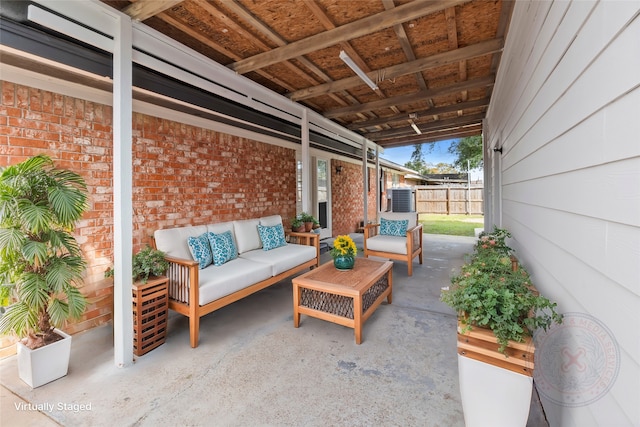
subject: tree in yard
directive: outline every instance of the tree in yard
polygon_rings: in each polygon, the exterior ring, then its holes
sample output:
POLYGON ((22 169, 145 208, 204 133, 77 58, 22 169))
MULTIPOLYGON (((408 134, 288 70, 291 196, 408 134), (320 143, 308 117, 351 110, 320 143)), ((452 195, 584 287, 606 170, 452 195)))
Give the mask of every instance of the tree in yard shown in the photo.
POLYGON ((473 169, 479 169, 483 167, 483 152, 482 135, 477 135, 455 140, 449 147, 449 152, 457 156, 454 165, 458 169, 467 171, 473 169))
POLYGON ((424 175, 433 174, 454 174, 460 172, 453 165, 446 163, 441 162, 435 165, 431 163, 427 164, 423 172, 424 175))
POLYGON ((414 150, 411 155, 410 161, 404 164, 405 167, 412 169, 422 174, 426 166, 423 155, 422 150, 422 144, 414 144, 414 150))

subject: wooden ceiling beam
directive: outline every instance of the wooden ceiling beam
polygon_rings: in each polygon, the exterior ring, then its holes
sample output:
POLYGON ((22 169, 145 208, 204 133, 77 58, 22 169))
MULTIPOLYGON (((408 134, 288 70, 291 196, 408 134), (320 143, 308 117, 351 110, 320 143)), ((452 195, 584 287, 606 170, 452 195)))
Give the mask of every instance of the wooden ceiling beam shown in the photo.
MULTIPOLYGON (((238 23, 228 18, 226 13, 225 13, 217 7, 205 0, 191 0, 209 14, 224 22, 230 29, 243 38, 254 44, 263 50, 269 50, 273 47, 267 45, 238 23)), ((291 71, 311 84, 317 84, 318 80, 315 79, 295 65, 288 61, 286 61, 282 64, 291 71)), ((230 2, 224 6, 231 6, 236 3, 230 2)), ((278 44, 277 41, 273 44, 278 44)))
MULTIPOLYGON (((331 30, 336 28, 335 24, 320 6, 313 0, 304 0, 304 4, 327 30, 331 30)), ((344 42, 340 45, 345 51, 365 72, 371 70, 365 62, 355 50, 349 42, 344 42)), ((345 90, 340 92, 348 97, 352 105, 356 105, 360 102, 345 90)), ((366 116, 362 112, 358 113, 360 117, 373 118, 377 116, 371 114, 366 116)), ((380 89, 374 91, 383 99, 385 96, 380 89)), ((333 79, 329 79, 325 80, 330 83, 333 79)))
POLYGON ((183 1, 184 0, 131 0, 135 2, 122 9, 122 12, 126 14, 134 20, 143 21, 168 9, 183 1))
MULTIPOLYGON (((457 49, 459 46, 457 34, 458 33, 456 19, 456 12, 454 7, 445 10, 445 15, 447 26, 447 36, 450 49, 457 49)), ((462 59, 459 63, 459 79, 462 81, 467 80, 467 61, 462 59)), ((461 93, 461 100, 466 101, 468 97, 468 91, 464 90, 461 93)))
POLYGON ((371 127, 378 126, 387 123, 405 121, 409 119, 409 114, 414 113, 418 113, 423 115, 432 115, 443 114, 473 108, 485 107, 489 106, 490 98, 485 98, 444 106, 426 110, 414 111, 407 111, 401 114, 387 117, 383 117, 363 122, 354 122, 346 127, 351 130, 364 129, 371 127))
POLYGON ((387 11, 378 13, 328 31, 323 32, 272 50, 241 60, 229 65, 230 69, 242 74, 299 56, 331 46, 339 44, 345 41, 361 37, 404 22, 437 12, 453 6, 467 2, 469 0, 417 0, 387 11))
MULTIPOLYGON (((410 43, 407 35, 402 24, 397 24, 393 26, 393 28, 401 47, 408 61, 412 61, 417 59, 410 43)), ((427 85, 422 74, 418 71, 415 75, 416 81, 421 90, 427 90, 427 85)), ((382 0, 383 5, 387 11, 388 10, 395 8, 394 0, 382 0)))
MULTIPOLYGON (((313 0, 305 0, 304 3, 319 20, 324 27, 328 30, 332 30, 336 28, 335 24, 320 6, 313 0)), ((368 65, 356 51, 353 47, 350 42, 346 41, 340 44, 341 47, 354 62, 365 72, 370 72, 371 70, 368 65)), ((357 113, 358 117, 369 119, 377 117, 377 115, 367 110, 362 110, 357 113)), ((373 91, 382 99, 386 99, 388 97, 379 87, 373 91)), ((352 105, 359 105, 360 103, 357 99, 349 94, 351 97, 352 105)), ((399 110, 394 106, 389 106, 395 113, 399 113, 399 110)), ((346 90, 340 92, 348 94, 346 90)))
MULTIPOLYGON (((492 39, 451 51, 443 52, 424 58, 388 67, 368 74, 375 82, 376 78, 376 74, 384 75, 386 79, 391 79, 431 68, 440 66, 497 52, 503 49, 504 39, 492 39)), ((292 100, 297 101, 352 88, 363 84, 362 80, 357 76, 355 76, 333 82, 307 88, 293 92, 287 95, 292 100)))
MULTIPOLYGON (((453 127, 467 126, 480 123, 484 119, 485 115, 484 113, 475 113, 477 114, 464 115, 450 119, 440 120, 435 120, 416 124, 423 134, 440 130, 449 129, 453 127)), ((398 127, 381 131, 367 133, 366 137, 374 141, 378 141, 403 136, 411 136, 416 134, 414 129, 410 125, 402 127, 398 127)))
POLYGON ((329 110, 323 115, 327 118, 335 118, 360 113, 365 111, 369 111, 383 109, 393 105, 404 105, 423 101, 428 98, 437 97, 459 92, 462 90, 470 90, 493 85, 495 82, 495 76, 491 75, 489 76, 460 82, 447 86, 434 89, 428 89, 406 95, 402 95, 382 100, 378 100, 363 104, 350 106, 329 110))
POLYGON ((482 134, 482 125, 481 125, 461 129, 435 133, 431 135, 416 135, 413 137, 405 137, 384 141, 373 141, 385 149, 423 143, 428 143, 441 141, 445 140, 461 138, 478 135, 482 134))
MULTIPOLYGON (((223 6, 246 22, 258 32, 264 36, 277 46, 283 46, 287 45, 287 41, 247 10, 246 8, 234 1, 223 2, 223 6)), ((333 80, 317 66, 302 56, 294 58, 307 68, 323 82, 329 82, 333 80)), ((318 81, 313 78, 296 66, 294 72, 313 84, 318 81)), ((331 94, 330 97, 340 105, 348 105, 342 97, 331 94)), ((271 49, 265 45, 261 47, 265 50, 271 49)), ((251 36, 253 41, 258 42, 257 38, 251 36)), ((342 96, 350 96, 345 91, 342 96)))
MULTIPOLYGON (((209 38, 200 33, 189 26, 182 23, 167 14, 163 12, 156 16, 160 19, 201 43, 232 59, 239 57, 236 54, 225 47, 213 41, 209 38)), ((259 69, 257 73, 263 77, 279 85, 288 90, 291 86, 285 82, 259 69)))

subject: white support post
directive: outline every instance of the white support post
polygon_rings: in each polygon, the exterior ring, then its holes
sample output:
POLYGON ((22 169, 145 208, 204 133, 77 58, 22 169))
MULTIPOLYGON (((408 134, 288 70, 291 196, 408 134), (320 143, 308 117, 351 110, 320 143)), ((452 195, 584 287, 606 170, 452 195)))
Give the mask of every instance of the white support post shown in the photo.
POLYGON ((305 108, 302 113, 301 132, 301 144, 302 148, 301 152, 302 168, 302 212, 311 212, 311 167, 310 146, 309 133, 308 110, 305 108))
POLYGON ((375 196, 376 204, 376 213, 378 216, 381 211, 381 195, 382 191, 380 179, 381 175, 380 174, 381 170, 380 169, 379 149, 380 147, 376 144, 376 162, 375 166, 376 180, 375 179, 376 185, 376 198, 375 196))
POLYGON ((364 224, 368 224, 368 185, 367 162, 367 141, 365 138, 362 142, 362 160, 363 164, 362 168, 363 176, 363 192, 364 196, 363 205, 364 210, 363 217, 364 224))
POLYGON ((132 24, 130 18, 124 15, 118 18, 118 30, 114 38, 113 65, 113 178, 114 204, 114 361, 116 366, 124 367, 133 364, 133 325, 132 302, 132 240, 133 226, 132 203, 132 36, 132 24))

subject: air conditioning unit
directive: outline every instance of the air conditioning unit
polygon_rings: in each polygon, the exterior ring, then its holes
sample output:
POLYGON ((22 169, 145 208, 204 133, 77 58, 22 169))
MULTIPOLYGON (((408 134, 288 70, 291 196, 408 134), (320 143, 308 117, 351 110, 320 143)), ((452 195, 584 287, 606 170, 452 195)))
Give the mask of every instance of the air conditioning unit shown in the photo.
POLYGON ((391 210, 394 212, 415 212, 415 191, 410 188, 390 188, 391 200, 391 210))

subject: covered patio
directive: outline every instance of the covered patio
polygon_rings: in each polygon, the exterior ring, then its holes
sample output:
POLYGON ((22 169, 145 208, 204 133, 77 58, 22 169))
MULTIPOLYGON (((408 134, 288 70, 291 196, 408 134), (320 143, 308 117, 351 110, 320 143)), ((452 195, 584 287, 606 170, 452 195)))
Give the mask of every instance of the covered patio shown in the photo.
MULTIPOLYGON (((340 1, 276 2, 281 8, 274 12, 270 1, 160 0, 69 1, 2 2, 0 163, 4 166, 43 152, 87 176, 94 210, 79 228, 83 249, 90 260, 85 289, 93 304, 80 322, 69 325, 75 341, 70 376, 34 391, 18 381, 12 357, 1 362, 2 423, 28 424, 12 416, 39 414, 6 407, 5 391, 30 404, 73 405, 51 415, 62 425, 209 424, 320 424, 463 425, 456 380, 454 315, 438 302, 440 289, 468 249, 426 238, 426 260, 409 279, 402 263, 394 265, 394 304, 381 306, 365 325, 362 346, 354 345, 352 330, 305 317, 299 330, 292 327, 290 283, 281 283, 203 319, 202 342, 197 353, 189 349, 183 319, 173 316, 166 345, 132 363, 130 260, 132 252, 149 242, 152 230, 276 214, 288 219, 300 211, 320 212, 317 194, 323 194, 331 236, 354 231, 359 222, 378 215, 384 182, 378 154, 387 147, 483 133, 486 229, 496 225, 511 230, 513 246, 539 291, 558 303, 559 311, 605 331, 606 358, 589 354, 558 351, 541 360, 549 367, 567 367, 542 388, 536 384, 550 426, 640 426, 640 347, 633 326, 640 310, 640 120, 640 4, 636 1, 340 1), (314 177, 317 162, 324 163, 323 188, 314 177), (103 280, 104 269, 116 266, 115 282, 103 280), (74 411, 73 404, 91 403, 91 411, 74 411), (343 53, 359 64, 360 74, 344 60, 343 53), (363 9, 333 9, 353 2, 363 9), (209 31, 203 36, 189 26, 209 31), (604 373, 603 381, 588 381, 604 373)), ((567 327, 567 342, 593 341, 593 332, 567 327)))
MULTIPOLYGON (((408 278, 406 264, 394 263, 393 304, 382 304, 365 324, 362 344, 356 346, 352 329, 304 316, 298 329, 293 328, 291 280, 287 280, 202 318, 200 346, 196 350, 189 348, 188 325, 183 316, 171 316, 166 343, 141 357, 128 369, 117 368, 112 361, 113 331, 109 324, 74 336, 69 376, 33 391, 15 376, 15 359, 5 359, 0 366, 2 390, 2 426, 25 426, 188 425, 309 426, 348 425, 353 426, 394 425, 464 426, 457 377, 455 314, 439 300, 440 288, 448 285, 452 269, 460 266, 466 253, 472 250, 475 238, 425 234, 425 258, 423 266, 416 263, 413 276, 408 278), (14 403, 40 405, 41 410, 17 409, 14 403)), ((528 427, 540 427, 547 425, 534 392, 528 427)), ((322 263, 330 261, 329 253, 324 253, 322 263)))

